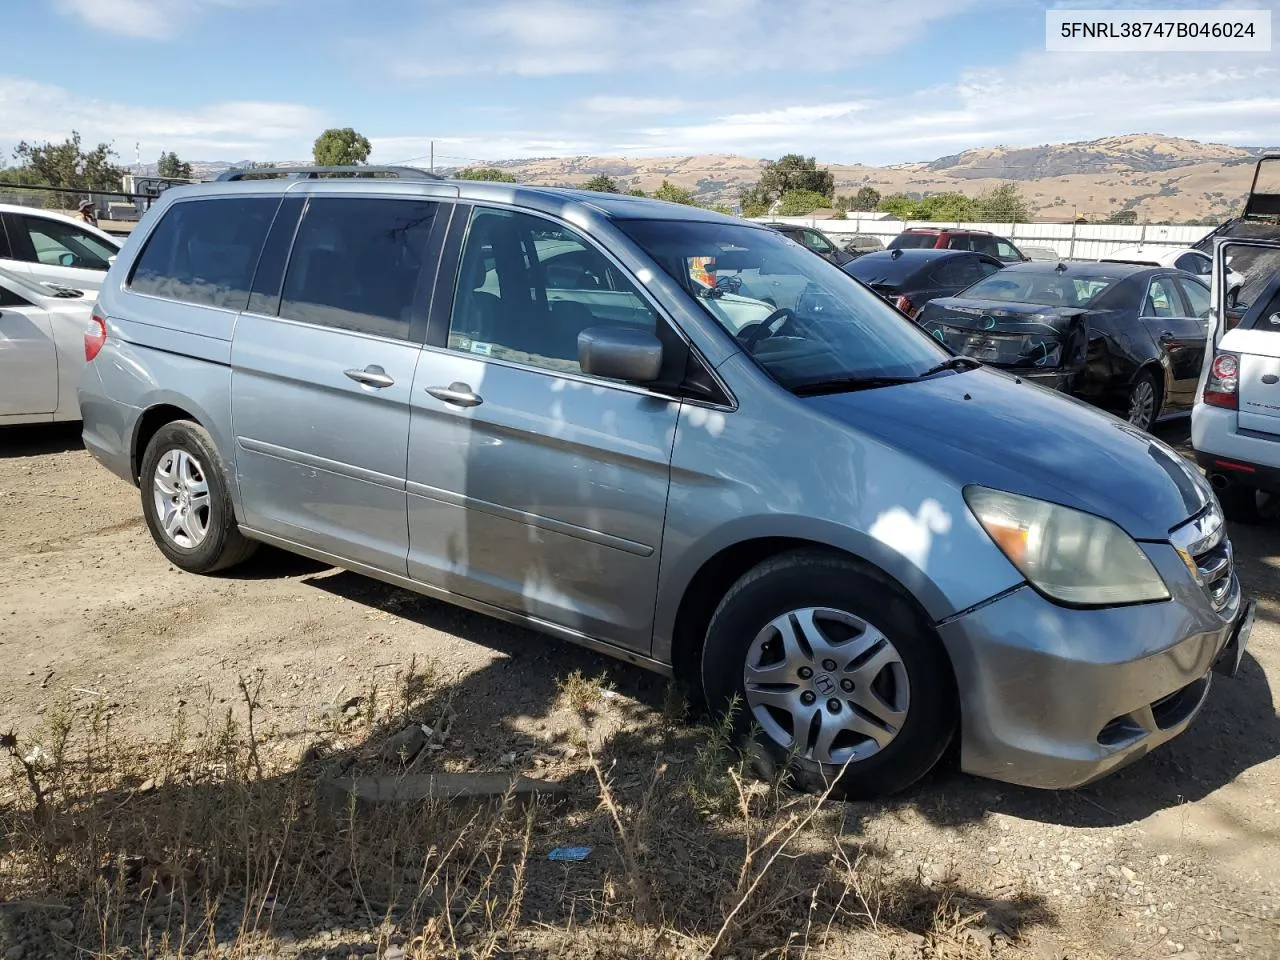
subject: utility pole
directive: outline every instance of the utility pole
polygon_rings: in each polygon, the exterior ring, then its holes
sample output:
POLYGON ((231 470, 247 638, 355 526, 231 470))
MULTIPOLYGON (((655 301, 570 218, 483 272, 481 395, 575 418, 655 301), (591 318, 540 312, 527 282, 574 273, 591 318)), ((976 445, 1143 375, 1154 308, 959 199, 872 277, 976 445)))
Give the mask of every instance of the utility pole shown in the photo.
POLYGON ((430 172, 434 173, 434 140, 430 140, 430 172))

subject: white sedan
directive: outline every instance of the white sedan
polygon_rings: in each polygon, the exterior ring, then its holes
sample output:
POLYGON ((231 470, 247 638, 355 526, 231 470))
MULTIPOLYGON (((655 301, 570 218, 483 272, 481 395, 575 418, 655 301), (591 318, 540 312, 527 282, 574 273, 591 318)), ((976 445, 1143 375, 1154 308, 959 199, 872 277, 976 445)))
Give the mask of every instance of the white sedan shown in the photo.
POLYGON ((92 294, 99 288, 111 263, 119 252, 123 241, 79 220, 50 210, 0 204, 0 268, 42 284, 47 282, 71 287, 92 294))
MULTIPOLYGON (((1210 284, 1213 262, 1210 256, 1196 249, 1135 245, 1117 249, 1099 258, 1101 262, 1141 263, 1183 270, 1201 278, 1206 284, 1210 284)), ((1227 305, 1234 304, 1246 281, 1246 276, 1229 269, 1227 273, 1227 305)))
POLYGON ((77 392, 78 379, 85 363, 85 337, 94 301, 80 290, 51 283, 39 284, 0 267, 0 425, 80 420, 77 392))

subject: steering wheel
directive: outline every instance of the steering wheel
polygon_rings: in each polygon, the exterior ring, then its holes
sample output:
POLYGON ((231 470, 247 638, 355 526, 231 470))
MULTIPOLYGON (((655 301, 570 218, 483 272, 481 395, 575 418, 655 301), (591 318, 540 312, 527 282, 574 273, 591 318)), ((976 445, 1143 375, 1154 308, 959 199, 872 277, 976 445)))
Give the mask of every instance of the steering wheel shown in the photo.
POLYGON ((786 323, 795 320, 794 312, 787 308, 778 308, 762 321, 748 324, 738 331, 737 336, 749 353, 762 340, 777 333, 786 323), (784 321, 774 329, 779 320, 784 321))

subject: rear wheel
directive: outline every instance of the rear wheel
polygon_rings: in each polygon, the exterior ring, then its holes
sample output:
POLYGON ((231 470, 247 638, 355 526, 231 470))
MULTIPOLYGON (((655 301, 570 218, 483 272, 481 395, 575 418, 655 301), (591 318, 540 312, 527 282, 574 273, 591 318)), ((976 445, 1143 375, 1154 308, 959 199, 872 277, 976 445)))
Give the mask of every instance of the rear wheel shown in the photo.
POLYGON ((1161 391, 1151 370, 1142 370, 1130 386, 1128 397, 1128 422, 1144 431, 1149 430, 1159 417, 1161 405, 1161 391))
POLYGON ((188 572, 209 573, 239 564, 256 550, 257 543, 242 536, 235 522, 226 476, 212 438, 204 428, 192 421, 175 421, 160 427, 147 446, 139 476, 144 516, 157 546, 173 564, 188 572))
POLYGON ((783 769, 799 786, 817 791, 834 782, 833 796, 865 799, 901 791, 927 773, 942 755, 956 726, 955 696, 949 664, 932 628, 901 589, 878 573, 850 559, 825 552, 797 551, 768 560, 742 577, 725 596, 711 620, 703 653, 702 681, 708 704, 719 713, 738 703, 732 719, 742 743, 762 762, 764 774, 783 769))

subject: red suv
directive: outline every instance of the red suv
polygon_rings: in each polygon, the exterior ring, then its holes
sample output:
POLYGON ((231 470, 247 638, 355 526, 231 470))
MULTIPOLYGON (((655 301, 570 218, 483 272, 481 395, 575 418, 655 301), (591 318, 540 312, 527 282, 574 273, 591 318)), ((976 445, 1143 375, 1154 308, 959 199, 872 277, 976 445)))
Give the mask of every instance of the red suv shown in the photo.
POLYGON ((889 243, 888 249, 932 248, 974 251, 992 256, 1006 263, 1024 262, 1030 260, 1010 240, 984 231, 954 228, 918 228, 906 229, 889 243))

